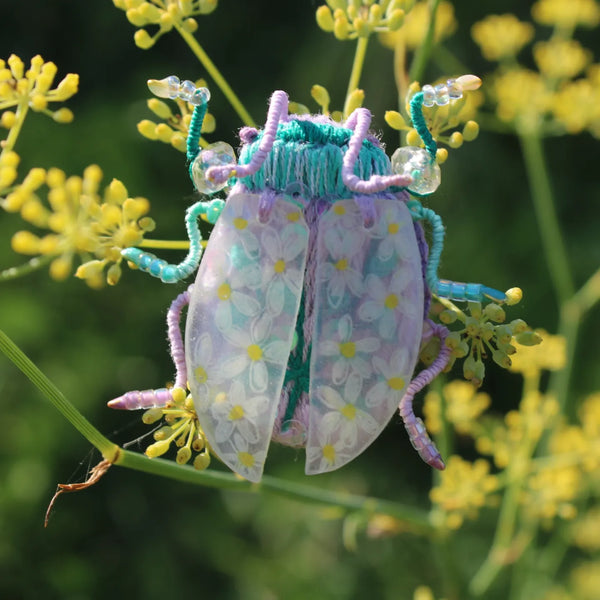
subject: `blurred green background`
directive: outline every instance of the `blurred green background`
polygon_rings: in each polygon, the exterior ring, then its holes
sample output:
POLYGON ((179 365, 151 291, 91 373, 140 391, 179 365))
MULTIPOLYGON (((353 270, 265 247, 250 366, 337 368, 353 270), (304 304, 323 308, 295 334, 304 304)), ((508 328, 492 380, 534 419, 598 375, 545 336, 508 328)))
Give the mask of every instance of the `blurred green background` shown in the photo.
MULTIPOLYGON (((387 539, 371 539, 360 533, 356 550, 344 546, 342 515, 288 500, 205 489, 115 468, 90 490, 60 497, 47 529, 43 528, 44 514, 57 482, 80 482, 99 458, 12 364, 0 358, 0 598, 49 599, 201 597, 254 599, 353 598, 409 599, 418 584, 437 588, 440 580, 428 542, 408 532, 387 539)), ((18 144, 22 174, 32 167, 57 167, 76 175, 93 162, 103 169, 107 185, 114 176, 125 183, 131 195, 149 197, 158 227, 155 237, 178 238, 183 234, 183 214, 193 195, 183 156, 168 146, 142 139, 135 124, 148 116, 146 79, 174 74, 192 79, 205 75, 181 39, 173 33, 164 36, 150 52, 137 49, 132 40, 134 29, 109 0, 86 2, 78 0, 3 0, 0 10, 0 58, 17 53, 26 63, 37 53, 57 64, 59 79, 68 72, 80 73, 80 92, 67 103, 77 116, 70 126, 59 125, 42 116, 30 114, 18 144)), ((55 284, 44 271, 2 285, 0 292, 0 325, 96 426, 120 444, 146 433, 137 415, 111 412, 104 403, 127 390, 162 386, 173 375, 166 342, 165 314, 176 289, 127 269, 117 287, 93 291, 74 278, 55 284)), ((526 298, 510 315, 554 332, 558 315, 516 138, 483 132, 477 141, 451 153, 440 190, 429 203, 443 218, 448 231, 441 272, 446 278, 484 282, 500 289, 521 286, 526 298)), ((269 95, 275 89, 286 89, 291 98, 315 108, 309 94, 312 83, 327 85, 336 108, 342 104, 355 46, 321 32, 314 23, 315 1, 223 0, 215 13, 199 20, 198 38, 259 123, 263 123, 269 95)), ((545 144, 575 281, 581 284, 600 264, 598 237, 599 185, 593 158, 598 156, 598 142, 587 135, 552 140, 545 144)), ((410 447, 398 417, 371 448, 342 471, 309 480, 314 486, 373 495, 417 505, 427 505, 431 474, 410 447)), ((366 104, 375 115, 374 125, 393 151, 398 139, 383 121, 384 110, 396 108, 391 52, 372 40, 361 85, 367 92, 366 104)), ((491 70, 468 35, 471 24, 488 13, 511 12, 527 19, 531 3, 516 0, 480 3, 474 0, 455 3, 459 29, 446 44, 476 74, 491 70)), ((571 393, 575 401, 600 388, 597 345, 600 323, 597 310, 586 319, 578 348, 571 393)), ((484 514, 478 523, 466 526, 455 536, 462 564, 475 566, 487 549, 493 524, 484 514)), ((500 413, 515 407, 520 397, 521 378, 490 365, 485 385, 500 413)), ((303 452, 276 447, 270 452, 266 472, 283 478, 305 482, 303 452)), ((216 88, 210 107, 217 120, 217 132, 209 138, 236 144, 237 119, 216 88)), ((0 223, 0 269, 25 262, 9 248, 11 235, 23 226, 18 216, 3 214, 0 223)), ((598 49, 597 30, 579 36, 585 45, 598 49)), ((443 74, 431 64, 426 82, 443 74)))

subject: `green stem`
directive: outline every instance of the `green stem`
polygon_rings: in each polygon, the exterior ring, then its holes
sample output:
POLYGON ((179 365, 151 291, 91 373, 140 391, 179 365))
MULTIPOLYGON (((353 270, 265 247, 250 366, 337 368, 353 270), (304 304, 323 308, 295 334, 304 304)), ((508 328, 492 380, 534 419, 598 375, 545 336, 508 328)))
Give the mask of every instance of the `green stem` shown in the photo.
POLYGON ((53 255, 47 255, 43 256, 38 256, 31 259, 27 262, 16 267, 11 267, 0 272, 0 282, 9 281, 29 274, 40 269, 49 263, 54 257, 53 255))
POLYGON ((479 597, 484 595, 504 566, 504 556, 513 538, 518 509, 518 501, 523 477, 512 479, 504 495, 493 543, 487 557, 471 581, 470 590, 472 594, 479 597))
POLYGON ((29 108, 29 96, 27 92, 20 100, 15 114, 16 120, 11 128, 7 137, 3 144, 2 150, 2 154, 12 151, 15 145, 19 135, 29 108))
POLYGON ((99 432, 65 397, 60 391, 20 349, 4 332, 0 329, 0 349, 29 379, 67 420, 93 445, 101 452, 106 459, 110 461, 114 460, 118 447, 99 432))
POLYGON ((566 339, 567 358, 564 368, 551 374, 549 385, 549 392, 557 398, 563 412, 567 412, 567 405, 569 384, 573 367, 576 343, 580 324, 584 316, 600 299, 600 269, 598 269, 576 293, 561 306, 558 334, 566 339))
POLYGON ((542 245, 559 306, 563 304, 576 292, 570 269, 566 250, 558 220, 548 170, 543 151, 542 141, 537 133, 518 132, 523 153, 526 170, 542 241, 542 245))
POLYGON ((264 475, 260 483, 255 484, 239 478, 232 474, 211 470, 199 471, 190 466, 178 465, 171 461, 158 458, 150 459, 138 453, 122 450, 115 462, 116 465, 197 485, 255 493, 260 492, 315 504, 340 507, 350 510, 361 511, 371 514, 385 514, 407 522, 422 533, 432 533, 433 529, 427 512, 410 506, 375 498, 330 491, 313 486, 309 486, 264 475))
POLYGON ((423 75, 432 50, 434 42, 435 27, 437 11, 440 0, 430 0, 430 19, 429 26, 422 44, 417 49, 414 55, 409 74, 410 81, 420 81, 423 75))
POLYGON ((344 105, 344 113, 347 117, 347 107, 349 103, 351 94, 358 88, 366 54, 368 43, 368 37, 358 37, 354 58, 344 105))
POLYGON ((0 330, 0 349, 30 380, 50 401, 71 424, 113 464, 185 482, 213 487, 251 492, 263 492, 306 502, 339 507, 362 512, 386 514, 409 523, 416 532, 431 534, 435 531, 430 522, 428 512, 414 507, 380 499, 330 491, 314 487, 265 476, 260 484, 253 484, 239 478, 232 474, 215 471, 199 471, 191 467, 179 465, 173 462, 157 458, 151 459, 145 456, 121 448, 106 438, 90 423, 77 410, 39 369, 14 343, 4 332, 0 330))
POLYGON ((212 61, 193 35, 183 29, 179 24, 175 23, 174 26, 184 40, 220 89, 245 125, 250 126, 255 126, 254 121, 216 66, 212 61))
POLYGON ((165 240, 149 239, 145 239, 137 246, 143 248, 163 249, 180 250, 184 250, 189 249, 191 243, 187 240, 165 240))

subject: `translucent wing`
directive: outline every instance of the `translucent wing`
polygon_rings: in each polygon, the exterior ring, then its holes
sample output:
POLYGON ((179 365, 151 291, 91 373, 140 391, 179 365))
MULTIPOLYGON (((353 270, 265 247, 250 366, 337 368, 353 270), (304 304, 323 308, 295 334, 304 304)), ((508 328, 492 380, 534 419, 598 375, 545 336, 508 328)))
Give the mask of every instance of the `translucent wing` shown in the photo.
POLYGON ((416 364, 422 333, 424 294, 420 254, 410 214, 403 201, 373 199, 374 225, 365 228, 363 215, 354 200, 339 201, 320 219, 316 255, 315 323, 310 371, 310 409, 306 469, 308 475, 334 470, 352 460, 376 438, 395 412, 416 364))
POLYGON ((261 223, 258 210, 260 195, 239 193, 229 197, 211 235, 194 284, 186 324, 186 357, 189 382, 201 426, 212 449, 232 470, 252 481, 260 481, 282 387, 300 301, 308 240, 308 230, 299 207, 282 197, 276 198, 268 215, 261 223))

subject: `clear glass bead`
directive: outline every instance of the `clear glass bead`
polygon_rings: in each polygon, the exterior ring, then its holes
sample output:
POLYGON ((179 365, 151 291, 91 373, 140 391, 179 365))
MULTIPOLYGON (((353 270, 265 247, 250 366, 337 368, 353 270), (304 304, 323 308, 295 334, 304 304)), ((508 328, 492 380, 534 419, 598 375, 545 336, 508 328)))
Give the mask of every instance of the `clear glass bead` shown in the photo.
POLYGON ((211 95, 209 89, 204 87, 196 89, 189 100, 190 104, 197 106, 198 105, 206 104, 209 102, 211 95))
POLYGON ((436 96, 434 88, 430 85, 424 85, 422 89, 423 97, 423 106, 427 107, 431 107, 434 105, 436 96))
POLYGON ((153 80, 155 79, 148 80, 147 84, 149 89, 155 96, 163 98, 169 98, 173 99, 176 98, 179 92, 180 82, 179 78, 173 75, 160 80, 153 80))
POLYGON ((439 84, 434 87, 435 93, 435 101, 439 106, 443 106, 448 104, 450 99, 448 89, 446 84, 439 84))
POLYGON ((194 184, 198 192, 205 194, 213 194, 219 191, 228 185, 227 181, 223 183, 217 183, 207 179, 206 172, 210 167, 221 166, 236 164, 236 159, 234 150, 230 145, 224 142, 216 142, 201 150, 193 162, 191 171, 194 184))
POLYGON ((413 182, 407 186, 409 191, 422 195, 427 195, 433 193, 439 186, 441 182, 441 172, 438 164, 432 160, 426 149, 410 146, 406 146, 397 149, 391 157, 392 170, 395 174, 408 175, 413 178, 413 182))
POLYGON ((454 79, 448 79, 446 83, 448 93, 450 100, 454 100, 459 99, 463 96, 462 86, 454 79))
POLYGON ((180 85, 178 96, 185 101, 189 101, 197 89, 193 81, 188 80, 184 80, 180 85))

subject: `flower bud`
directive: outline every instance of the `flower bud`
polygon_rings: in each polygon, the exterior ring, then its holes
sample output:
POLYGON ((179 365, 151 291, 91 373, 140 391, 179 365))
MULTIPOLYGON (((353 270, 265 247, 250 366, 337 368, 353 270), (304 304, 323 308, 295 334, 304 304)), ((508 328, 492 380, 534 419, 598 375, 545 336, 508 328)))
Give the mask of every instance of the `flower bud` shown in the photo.
POLYGON ((392 111, 390 110, 385 112, 385 120, 388 125, 393 129, 398 130, 404 130, 407 126, 405 121, 401 114, 397 111, 392 111))
POLYGON ((316 18, 317 24, 323 31, 328 32, 332 32, 334 29, 334 23, 333 16, 331 10, 328 6, 324 5, 318 8, 316 12, 316 18))

